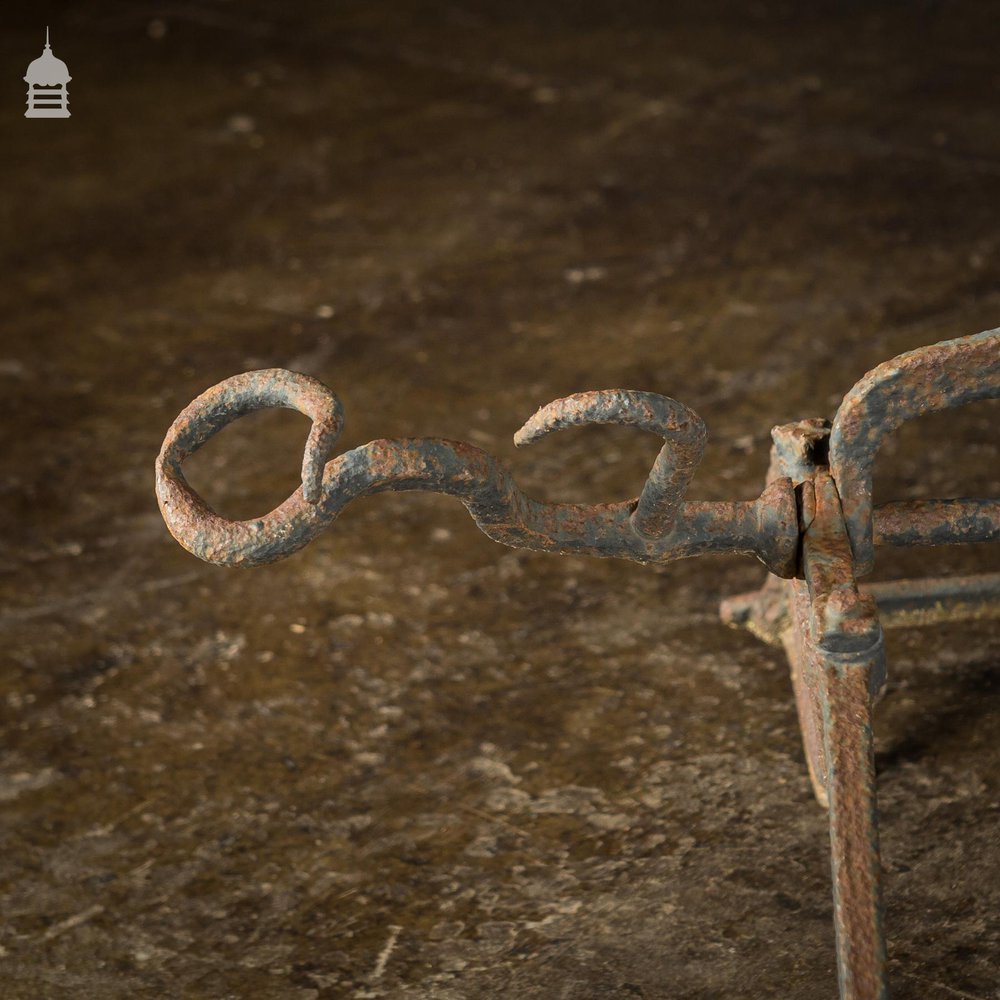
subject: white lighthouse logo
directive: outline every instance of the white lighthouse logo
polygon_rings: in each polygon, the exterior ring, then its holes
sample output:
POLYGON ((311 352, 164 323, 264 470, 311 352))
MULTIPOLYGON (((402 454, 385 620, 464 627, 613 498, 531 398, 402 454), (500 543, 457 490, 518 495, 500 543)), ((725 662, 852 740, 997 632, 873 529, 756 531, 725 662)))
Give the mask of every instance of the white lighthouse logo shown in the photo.
POLYGON ((28 83, 27 107, 25 118, 70 118, 68 107, 68 83, 71 79, 68 68, 64 62, 53 55, 49 42, 48 26, 46 32, 46 43, 42 54, 29 64, 24 80, 28 83))

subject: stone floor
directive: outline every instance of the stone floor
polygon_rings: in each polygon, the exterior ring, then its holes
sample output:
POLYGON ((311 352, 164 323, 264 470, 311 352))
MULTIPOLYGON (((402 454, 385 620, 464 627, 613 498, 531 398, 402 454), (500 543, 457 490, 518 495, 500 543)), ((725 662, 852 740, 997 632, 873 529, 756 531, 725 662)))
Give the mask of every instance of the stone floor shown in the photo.
MULTIPOLYGON (((175 413, 206 386, 249 367, 283 366, 315 374, 341 393, 348 415, 345 449, 379 436, 440 435, 471 440, 509 461, 524 488, 542 498, 596 502, 635 495, 658 445, 624 428, 566 432, 515 456, 510 434, 543 402, 579 389, 625 386, 673 394, 702 414, 713 438, 690 495, 710 499, 754 498, 762 485, 772 424, 834 412, 842 394, 874 364, 915 346, 1000 325, 1000 90, 995 3, 820 4, 803 14, 786 3, 299 3, 181 3, 67 3, 49 17, 54 52, 71 67, 71 120, 25 121, 20 76, 42 47, 43 14, 20 4, 0 36, 7 95, 0 113, 2 212, 2 653, 0 993, 11 1000, 124 998, 686 1000, 836 996, 825 818, 811 798, 782 656, 717 622, 719 599, 757 584, 764 571, 745 558, 711 557, 661 568, 507 551, 483 537, 456 502, 418 494, 362 500, 308 550, 269 568, 230 572, 199 563, 169 539, 152 496, 152 460, 175 413)), ((899 1000, 1000 998, 1000 628, 985 624, 891 635, 891 684, 877 723, 893 996, 899 1000)), ((906 426, 885 449, 878 471, 881 498, 1000 492, 996 404, 906 426)), ((228 515, 262 514, 294 489, 306 421, 273 411, 242 421, 190 462, 192 482, 228 515)), ((997 568, 996 548, 887 554, 881 576, 997 568)))

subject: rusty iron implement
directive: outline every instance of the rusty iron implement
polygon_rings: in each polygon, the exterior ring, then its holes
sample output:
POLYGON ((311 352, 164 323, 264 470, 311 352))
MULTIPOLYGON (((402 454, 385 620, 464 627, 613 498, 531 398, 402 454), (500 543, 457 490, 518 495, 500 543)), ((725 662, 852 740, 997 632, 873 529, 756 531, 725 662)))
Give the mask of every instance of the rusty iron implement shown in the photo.
POLYGON ((885 1000, 888 995, 871 710, 886 681, 883 628, 1000 616, 1000 574, 859 585, 858 579, 873 570, 876 546, 908 546, 1000 541, 1000 498, 903 501, 872 507, 873 459, 885 437, 912 417, 1000 396, 1000 329, 916 349, 874 368, 846 395, 832 423, 815 418, 775 428, 766 489, 752 502, 687 501, 684 494, 703 454, 708 434, 700 417, 681 403, 658 394, 616 389, 575 394, 542 407, 513 437, 519 447, 565 427, 614 423, 656 433, 665 440, 638 499, 595 505, 539 502, 520 490, 508 469, 493 456, 469 444, 438 439, 377 440, 331 459, 344 420, 339 398, 315 378, 279 369, 250 372, 223 381, 194 400, 170 427, 156 462, 156 490, 164 522, 183 547, 206 561, 231 567, 269 563, 296 552, 334 521, 348 502, 384 491, 427 490, 459 498, 485 534, 508 546, 660 564, 710 551, 755 555, 770 572, 761 590, 722 602, 722 619, 786 649, 808 766, 817 800, 828 810, 838 968, 841 1000, 885 1000), (302 463, 302 487, 266 517, 229 521, 211 509, 185 480, 180 464, 226 425, 252 411, 272 407, 294 408, 313 420, 302 463))

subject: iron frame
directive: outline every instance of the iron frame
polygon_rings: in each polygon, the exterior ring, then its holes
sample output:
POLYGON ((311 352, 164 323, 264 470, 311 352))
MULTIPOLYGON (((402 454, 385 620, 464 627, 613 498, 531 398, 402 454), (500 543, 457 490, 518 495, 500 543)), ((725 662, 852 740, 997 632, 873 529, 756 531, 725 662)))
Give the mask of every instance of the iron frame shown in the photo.
POLYGON ((617 389, 580 393, 543 406, 514 437, 523 446, 561 428, 597 423, 621 424, 656 433, 666 440, 638 499, 597 505, 538 502, 521 491, 507 467, 471 444, 436 439, 377 440, 331 459, 343 422, 343 409, 332 391, 309 376, 274 368, 228 378, 198 397, 173 421, 156 462, 156 492, 165 523, 178 542, 201 559, 226 566, 260 565, 291 555, 328 526, 351 500, 385 491, 425 490, 456 496, 487 535, 506 545, 553 552, 616 557, 657 564, 712 551, 755 555, 770 573, 761 589, 723 601, 721 619, 786 650, 808 767, 816 798, 829 815, 836 940, 841 1000, 888 1000, 888 987, 882 905, 872 711, 887 678, 883 628, 1000 616, 1000 574, 860 585, 874 564, 876 546, 936 545, 1000 540, 1000 500, 959 498, 872 505, 872 476, 876 453, 888 433, 921 414, 1000 396, 1000 329, 903 353, 866 374, 845 397, 832 424, 815 418, 775 428, 767 484, 757 500, 744 502, 687 501, 684 496, 708 438, 702 419, 681 403, 657 394, 617 389), (277 406, 298 409, 314 421, 303 457, 302 487, 266 517, 234 522, 214 512, 184 479, 181 463, 225 426, 250 411, 277 406))

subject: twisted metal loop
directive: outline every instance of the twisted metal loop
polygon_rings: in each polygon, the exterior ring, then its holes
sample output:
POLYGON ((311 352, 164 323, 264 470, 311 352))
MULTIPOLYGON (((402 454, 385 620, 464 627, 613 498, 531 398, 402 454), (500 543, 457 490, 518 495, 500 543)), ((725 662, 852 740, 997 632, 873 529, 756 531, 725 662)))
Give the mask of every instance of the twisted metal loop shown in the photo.
POLYGON ((655 393, 626 390, 600 390, 574 394, 554 401, 539 409, 514 436, 515 446, 525 446, 559 429, 590 424, 615 424, 635 427, 661 435, 666 441, 655 461, 631 517, 632 526, 642 536, 652 539, 662 538, 671 530, 688 485, 702 458, 708 435, 704 422, 694 411, 673 399, 655 393))
POLYGON ((284 555, 283 539, 288 524, 305 519, 321 498, 323 471, 343 427, 343 409, 339 399, 327 386, 309 376, 277 368, 244 373, 227 379, 201 394, 180 413, 169 429, 156 462, 156 491, 161 512, 171 533, 186 549, 208 561, 228 564, 269 562, 284 555), (294 409, 312 419, 312 426, 303 452, 302 487, 266 517, 247 521, 230 521, 212 510, 186 480, 180 464, 226 426, 249 412, 274 407, 294 409))
POLYGON ((233 421, 256 410, 281 407, 295 410, 311 418, 313 423, 304 450, 301 475, 303 496, 308 503, 316 504, 320 496, 323 469, 342 430, 344 419, 342 403, 334 393, 314 377, 281 369, 266 369, 241 374, 225 380, 195 399, 178 417, 168 432, 161 449, 161 459, 178 476, 181 462, 199 449, 216 434, 233 421))
POLYGON ((586 505, 540 502, 524 494, 499 460, 473 445, 438 439, 375 440, 328 461, 344 420, 338 397, 315 379, 277 368, 229 378, 202 394, 180 414, 168 432, 156 464, 156 489, 161 511, 171 533, 187 550, 207 561, 228 566, 265 564, 292 554, 325 529, 352 500, 386 491, 431 491, 460 498, 484 534, 506 545, 545 551, 621 557, 644 563, 661 563, 709 551, 728 551, 756 555, 778 576, 794 573, 798 518, 791 483, 786 479, 770 484, 758 500, 730 502, 685 502, 682 496, 705 447, 706 431, 699 417, 676 401, 655 394, 618 390, 583 393, 545 406, 517 433, 516 444, 526 444, 558 428, 587 423, 617 423, 653 431, 667 438, 639 498, 607 504, 586 505), (213 510, 187 483, 180 463, 230 422, 251 411, 272 406, 296 408, 314 420, 303 458, 303 486, 265 517, 242 521, 226 519, 213 510))

